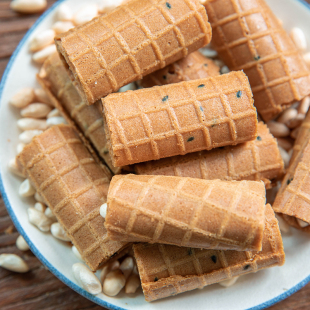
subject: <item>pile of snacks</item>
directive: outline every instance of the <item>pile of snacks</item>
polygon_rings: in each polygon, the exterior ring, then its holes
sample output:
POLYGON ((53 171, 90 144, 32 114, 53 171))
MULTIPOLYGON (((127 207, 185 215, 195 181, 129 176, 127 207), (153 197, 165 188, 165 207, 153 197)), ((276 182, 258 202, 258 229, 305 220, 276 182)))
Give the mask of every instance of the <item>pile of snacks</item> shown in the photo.
MULTIPOLYGON (((240 275, 283 264, 285 257, 277 217, 284 231, 289 226, 308 231, 310 226, 308 186, 309 123, 307 113, 310 103, 310 87, 309 54, 301 55, 306 49, 306 41, 301 30, 295 27, 289 36, 263 0, 169 0, 130 0, 115 8, 108 8, 101 16, 97 6, 90 6, 74 16, 64 3, 56 13, 59 19, 53 27, 34 38, 30 45, 34 62, 43 63, 37 78, 43 89, 23 89, 12 98, 11 104, 20 110, 22 116, 17 125, 24 131, 19 137, 18 156, 8 164, 12 172, 27 179, 21 184, 19 192, 22 197, 34 196, 38 202, 28 210, 29 221, 43 232, 51 231, 52 235, 60 240, 73 243, 72 250, 88 267, 80 263, 74 264, 72 271, 79 285, 92 294, 104 293, 114 297, 125 287, 125 293, 134 293, 141 283, 146 300, 151 301, 221 282, 225 286, 232 285, 240 275), (133 83, 128 92, 117 92, 128 83, 133 83), (100 280, 93 272, 101 268, 100 280), (214 50, 203 48, 211 42, 214 50), (271 197, 266 203, 266 188, 271 197), (202 53, 210 55, 207 59, 202 53)), ((19 240, 19 247, 28 248, 19 240)))

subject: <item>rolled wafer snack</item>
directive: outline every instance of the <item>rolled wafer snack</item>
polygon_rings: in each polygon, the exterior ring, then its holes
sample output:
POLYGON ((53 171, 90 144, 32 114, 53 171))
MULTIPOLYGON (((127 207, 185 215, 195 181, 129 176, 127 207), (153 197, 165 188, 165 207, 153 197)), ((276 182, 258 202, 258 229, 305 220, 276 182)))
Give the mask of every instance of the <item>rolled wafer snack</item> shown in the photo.
MULTIPOLYGON (((284 178, 280 189, 276 197, 273 207, 274 211, 283 214, 285 219, 294 226, 302 229, 304 229, 297 224, 297 219, 298 219, 310 224, 310 198, 309 194, 310 186, 310 142, 308 139, 303 145, 299 153, 295 158, 293 162, 292 161, 284 178), (295 218, 290 220, 287 216, 295 218)), ((306 227, 305 230, 309 231, 310 227, 306 227)))
POLYGON ((238 276, 249 273, 256 272, 263 269, 283 265, 285 261, 285 254, 283 248, 281 235, 277 221, 270 205, 266 205, 266 223, 264 233, 262 251, 258 252, 225 251, 217 250, 197 249, 160 244, 135 244, 133 248, 146 301, 152 301, 186 292, 238 276))
POLYGON ((162 175, 186 177, 196 178, 210 180, 216 179, 227 180, 243 180, 264 181, 266 188, 270 188, 273 180, 277 179, 283 175, 284 171, 284 165, 277 145, 277 141, 270 133, 266 125, 261 122, 258 125, 258 135, 257 139, 235 146, 228 146, 224 148, 219 148, 209 151, 203 151, 147 162, 134 165, 135 172, 140 175, 162 175))
POLYGON ((127 174, 113 177, 109 188, 105 226, 108 232, 108 237, 112 240, 171 244, 181 246, 189 246, 195 248, 203 248, 245 250, 261 250, 263 234, 265 223, 265 188, 263 182, 243 181, 239 182, 235 181, 207 180, 188 178, 164 176, 140 176, 127 174))
POLYGON ((93 146, 97 151, 100 156, 114 173, 116 174, 120 173, 121 169, 113 167, 108 150, 106 138, 104 130, 103 118, 98 104, 91 106, 86 105, 82 99, 70 78, 58 54, 52 54, 44 63, 37 77, 37 79, 47 94, 49 98, 60 112, 69 124, 78 126, 85 137, 89 139, 93 146))
POLYGON ((148 74, 166 66, 184 57, 209 43, 211 39, 211 29, 205 9, 198 0, 132 0, 125 3, 106 14, 96 18, 82 26, 74 28, 63 34, 56 36, 55 41, 58 50, 71 72, 71 78, 76 80, 78 89, 82 97, 88 104, 92 104, 101 98, 129 83, 139 79, 148 74))
POLYGON ((259 114, 267 121, 273 118, 296 101, 301 100, 310 93, 310 72, 302 56, 291 39, 264 0, 206 0, 204 4, 206 8, 212 26, 213 36, 212 44, 228 67, 232 70, 243 70, 248 75, 254 96, 255 104, 259 114))
POLYGON ((190 54, 184 58, 160 70, 158 70, 144 77, 139 83, 144 88, 169 84, 192 80, 201 79, 211 76, 215 76, 220 74, 220 68, 216 65, 214 61, 204 56, 198 51, 197 51, 190 54))
POLYGON ((73 127, 66 125, 60 125, 52 127, 32 140, 17 157, 18 164, 37 191, 51 209, 59 222, 64 228, 69 237, 80 253, 87 265, 94 271, 102 264, 125 247, 127 243, 111 241, 107 238, 107 234, 104 225, 104 218, 100 216, 99 210, 101 205, 106 202, 109 183, 109 175, 100 165, 96 163, 91 155, 80 139, 73 127))
POLYGON ((144 89, 109 95, 102 100, 105 120, 105 130, 112 162, 116 167, 194 152, 229 145, 234 145, 255 139, 257 135, 257 114, 253 102, 251 89, 247 77, 243 72, 239 71, 219 76, 144 89))
POLYGON ((305 142, 310 140, 310 113, 308 112, 303 122, 299 128, 297 137, 294 144, 293 149, 293 153, 290 162, 290 164, 294 162, 295 159, 298 155, 302 149, 302 145, 303 146, 305 142))

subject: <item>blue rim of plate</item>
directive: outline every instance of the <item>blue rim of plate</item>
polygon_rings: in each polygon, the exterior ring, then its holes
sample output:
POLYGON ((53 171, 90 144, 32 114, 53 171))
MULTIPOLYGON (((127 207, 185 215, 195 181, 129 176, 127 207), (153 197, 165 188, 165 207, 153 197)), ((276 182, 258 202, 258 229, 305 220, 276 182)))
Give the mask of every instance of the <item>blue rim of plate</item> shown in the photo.
MULTIPOLYGON (((57 278, 79 294, 99 305, 114 310, 127 310, 122 308, 109 303, 89 293, 77 285, 57 270, 41 253, 28 237, 17 218, 14 212, 6 194, 0 171, 0 191, 9 214, 18 232, 24 237, 32 252, 57 278)), ((42 14, 28 31, 18 45, 11 57, 2 77, 0 84, 0 105, 4 87, 7 79, 7 77, 14 62, 21 49, 29 37, 40 23, 51 13, 53 12, 58 5, 67 0, 59 0, 42 14)), ((259 305, 246 309, 247 310, 260 310, 271 306, 285 299, 293 294, 310 282, 310 275, 287 291, 259 305)), ((310 11, 310 5, 304 0, 294 0, 305 6, 310 11)))

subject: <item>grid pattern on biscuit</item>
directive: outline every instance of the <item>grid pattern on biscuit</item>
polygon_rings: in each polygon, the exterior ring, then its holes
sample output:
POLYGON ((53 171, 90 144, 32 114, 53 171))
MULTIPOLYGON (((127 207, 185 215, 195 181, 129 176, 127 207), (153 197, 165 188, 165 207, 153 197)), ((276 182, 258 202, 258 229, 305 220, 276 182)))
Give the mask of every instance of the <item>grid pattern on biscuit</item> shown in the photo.
MULTIPOLYGON (((238 70, 242 69, 246 72, 256 67, 260 82, 256 85, 252 87, 253 94, 263 91, 267 94, 269 102, 269 108, 264 103, 264 107, 258 106, 259 112, 267 121, 278 113, 287 105, 291 105, 293 102, 282 103, 277 101, 272 90, 278 86, 284 84, 288 87, 295 100, 301 100, 307 93, 300 95, 303 86, 298 86, 298 79, 307 77, 310 84, 309 71, 299 52, 292 42, 290 50, 285 50, 283 41, 291 40, 280 24, 277 27, 267 28, 268 23, 272 18, 272 13, 264 4, 247 10, 242 10, 241 4, 241 0, 231 0, 231 8, 226 5, 226 10, 231 9, 230 14, 226 11, 226 16, 222 18, 217 18, 217 14, 220 14, 221 8, 213 4, 217 1, 207 1, 205 5, 207 9, 211 22, 212 28, 217 30, 217 35, 221 36, 221 45, 215 47, 220 54, 224 53, 227 57, 226 61, 232 70, 238 70), (237 38, 233 41, 227 42, 223 28, 234 21, 238 23, 242 36, 237 38), (253 56, 246 64, 240 65, 236 62, 236 55, 233 54, 232 50, 242 46, 246 46, 247 53, 253 56), (271 39, 274 51, 263 57, 260 56, 257 49, 258 41, 265 39, 271 39), (254 21, 257 15, 261 16, 266 26, 266 29, 256 31, 252 33, 248 23, 251 19, 251 16, 254 21), (274 72, 269 72, 264 67, 272 61, 275 63, 280 62, 283 73, 282 77, 273 78, 274 72), (298 65, 294 64, 298 70, 292 73, 289 67, 288 57, 292 57, 298 65)), ((251 83, 255 81, 250 79, 251 83)), ((259 43, 262 45, 267 43, 259 43)), ((261 3, 263 1, 256 1, 261 3)), ((259 79, 255 77, 256 81, 259 79)))
MULTIPOLYGON (((99 171, 101 170, 89 153, 85 150, 90 156, 80 159, 74 149, 74 145, 82 145, 81 141, 76 134, 73 129, 68 126, 55 126, 44 133, 49 135, 57 142, 52 144, 46 149, 44 146, 42 135, 35 138, 31 143, 38 148, 39 153, 34 156, 27 162, 22 162, 32 183, 51 209, 66 230, 72 241, 91 268, 94 269, 98 266, 93 265, 93 255, 97 256, 100 250, 101 260, 115 253, 108 251, 114 249, 116 251, 120 249, 122 245, 121 243, 113 245, 108 239, 106 233, 102 236, 90 222, 96 218, 101 218, 99 211, 100 205, 92 210, 83 210, 84 206, 78 202, 79 197, 91 190, 97 203, 105 203, 106 199, 103 195, 101 186, 108 186, 109 180, 104 174, 102 169, 101 177, 93 181, 87 171, 90 168, 85 165, 93 165, 98 167, 91 167, 99 171), (51 159, 51 156, 55 155, 60 149, 65 147, 70 154, 70 164, 65 166, 57 170, 55 159, 51 159), (44 161, 48 165, 49 177, 43 181, 33 175, 32 168, 41 163, 44 161), (81 241, 73 236, 75 233, 85 226, 95 242, 84 247, 81 241), (68 183, 72 182, 72 176, 66 180, 66 176, 76 169, 78 175, 84 178, 85 184, 73 191, 69 187, 68 183), (51 193, 45 192, 51 186, 56 182, 60 184, 57 188, 63 192, 58 194, 63 194, 63 199, 55 205, 51 200, 51 193), (76 222, 69 227, 64 222, 64 217, 60 215, 62 209, 69 207, 71 214, 77 214, 76 222), (67 139, 62 131, 67 129, 70 128, 71 135, 76 137, 67 139), (85 215, 84 211, 91 211, 85 215)), ((104 221, 102 219, 102 226, 104 221)))
POLYGON ((289 167, 285 176, 282 182, 281 187, 277 194, 275 201, 273 205, 275 211, 281 213, 285 215, 295 216, 308 222, 310 222, 310 218, 309 205, 310 200, 306 193, 310 191, 307 187, 309 175, 310 145, 309 140, 305 140, 301 146, 299 151, 290 163, 289 167))
POLYGON ((198 51, 190 54, 186 57, 162 69, 148 75, 141 80, 140 83, 142 87, 149 87, 158 86, 192 80, 206 78, 206 77, 219 75, 219 68, 212 60, 205 57, 198 51))
MULTIPOLYGON (((63 107, 91 142, 98 152, 100 156, 114 173, 118 173, 119 169, 113 167, 108 150, 106 136, 105 137, 103 118, 99 110, 94 106, 87 106, 80 96, 66 71, 59 57, 55 55, 47 60, 44 64, 44 69, 45 73, 43 79, 45 85, 54 95, 59 100, 59 104, 63 107)), ((63 116, 67 119, 66 115, 63 116)))
POLYGON ((249 179, 257 181, 266 180, 266 172, 271 180, 283 173, 283 162, 279 152, 275 138, 270 134, 266 125, 259 123, 258 130, 258 135, 257 139, 245 143, 234 147, 225 147, 225 149, 199 152, 199 153, 185 155, 187 158, 180 156, 171 157, 166 159, 138 164, 135 165, 135 170, 138 175, 167 175, 183 177, 190 177, 194 175, 198 176, 202 179, 210 180, 214 179, 235 180, 249 179), (214 156, 220 161, 225 160, 226 168, 223 175, 213 174, 214 156), (240 163, 241 159, 244 163, 245 158, 247 162, 242 165, 240 163), (265 150, 270 151, 272 149, 272 153, 267 154, 265 150), (268 155, 268 160, 265 159, 268 155))
MULTIPOLYGON (((149 73, 187 55, 190 47, 207 36, 211 38, 211 28, 203 18, 205 14, 205 9, 195 0, 172 0, 169 2, 162 0, 147 0, 144 5, 138 9, 134 6, 140 1, 132 1, 117 8, 110 13, 96 19, 85 26, 76 29, 65 35, 65 39, 71 42, 73 37, 79 41, 78 47, 83 46, 83 48, 74 54, 67 51, 71 63, 74 64, 74 69, 78 76, 83 88, 87 90, 89 101, 94 102, 110 92, 114 92, 123 86, 135 80, 142 78, 145 72, 149 73), (185 34, 180 27, 193 17, 201 29, 194 37, 189 40, 185 39, 185 34), (119 56, 109 61, 106 56, 102 53, 100 48, 102 43, 113 40, 114 48, 119 51, 119 56), (130 44, 122 34, 128 28, 140 29, 137 33, 141 38, 137 46, 131 47, 130 44), (83 63, 90 53, 93 61, 96 62, 97 70, 92 73, 88 72, 84 73, 80 70, 77 64, 79 62, 83 63), (172 33, 177 46, 169 51, 161 50, 160 44, 157 42, 172 33), (182 17, 175 18, 171 12, 177 4, 187 11, 182 17), (143 18, 149 15, 159 19, 155 23, 157 28, 161 25, 160 29, 152 29, 143 18), (146 53, 152 53, 153 60, 144 62, 138 59, 138 55, 143 48, 146 53), (93 34, 93 29, 97 26, 105 31, 98 40, 97 34, 93 34), (117 76, 119 70, 122 66, 128 69, 127 76, 123 75, 121 79, 117 76), (116 16, 124 13, 124 20, 115 22, 116 16), (100 80, 104 80, 107 83, 105 91, 101 89, 100 80), (91 90, 95 87, 95 91, 91 90)), ((207 38, 200 46, 207 44, 207 38)), ((66 50, 66 44, 64 41, 63 45, 66 50)), ((72 50, 69 46, 67 50, 72 50)))
POLYGON ((277 265, 283 264, 284 254, 279 230, 274 218, 270 219, 265 222, 267 228, 264 237, 264 243, 262 252, 255 252, 249 251, 243 252, 215 250, 204 250, 157 244, 152 245, 140 244, 134 246, 134 250, 144 292, 148 301, 166 297, 194 289, 199 288, 237 276, 277 265), (174 276, 180 276, 185 278, 176 278, 175 280, 167 281, 168 285, 161 285, 156 281, 167 279, 174 276), (150 289, 145 290, 148 285, 150 289), (192 282, 191 285, 188 281, 192 282))
POLYGON ((281 183, 281 187, 278 192, 277 195, 274 206, 275 208, 279 208, 279 198, 281 197, 282 200, 282 195, 285 191, 287 187, 295 177, 296 172, 298 165, 302 162, 307 165, 308 165, 309 157, 310 148, 310 142, 307 136, 306 137, 303 142, 299 144, 299 148, 298 152, 293 153, 294 157, 291 158, 288 169, 287 168, 286 173, 281 183))
POLYGON ((110 141, 112 148, 112 159, 119 161, 119 165, 123 165, 146 161, 203 150, 208 150, 217 147, 239 143, 254 139, 256 134, 253 130, 257 123, 256 116, 256 111, 252 103, 252 94, 246 76, 241 72, 232 72, 226 75, 156 87, 129 92, 125 94, 112 94, 103 99, 103 103, 108 132, 114 126, 116 133, 110 135, 110 141), (123 113, 115 112, 119 103, 119 99, 123 99, 122 105, 134 106, 135 112, 123 113), (162 121, 169 130, 164 130, 154 133, 154 129, 157 125, 154 120, 159 118, 163 114, 168 117, 162 121), (207 106, 213 102, 218 106, 217 110, 212 112, 215 116, 210 120, 211 113, 207 106), (155 103, 150 107, 146 106, 144 99, 146 93, 155 103), (248 121, 248 132, 239 129, 237 124, 248 121), (139 154, 139 147, 144 148, 148 146, 151 150, 144 159, 142 151, 139 154), (135 131, 132 138, 128 136, 131 126, 140 129, 135 131), (224 79, 230 84, 228 88, 223 90, 221 83, 224 79), (173 99, 173 95, 183 94, 182 98, 173 99), (190 113, 186 121, 182 119, 183 115, 190 113), (216 140, 217 133, 225 139, 216 140), (243 96, 247 98, 241 103, 243 96), (233 106, 238 107, 233 112, 233 106), (119 157, 116 153, 124 154, 119 157), (243 133, 243 138, 238 136, 243 133), (169 145, 164 141, 170 141, 169 145), (115 141, 119 139, 119 144, 115 141), (241 98, 236 97, 240 94, 241 98))
POLYGON ((178 178, 178 184, 174 190, 155 183, 159 181, 163 181, 169 177, 159 176, 150 176, 147 182, 139 180, 139 177, 130 176, 119 178, 118 183, 109 189, 109 197, 131 213, 126 216, 127 223, 125 228, 115 225, 115 221, 109 218, 106 223, 109 231, 112 235, 114 231, 128 237, 132 241, 137 240, 162 243, 171 243, 162 234, 166 225, 172 226, 178 229, 184 233, 181 243, 182 246, 190 246, 192 234, 199 233, 205 238, 205 242, 210 244, 210 248, 226 249, 228 243, 231 249, 251 248, 252 243, 257 233, 257 229, 263 222, 265 209, 257 206, 253 212, 255 217, 236 209, 238 205, 242 204, 242 194, 246 192, 246 196, 249 200, 254 198, 262 201, 260 207, 264 206, 263 194, 256 190, 251 189, 251 182, 245 181, 235 183, 230 187, 226 184, 227 195, 230 195, 230 202, 228 207, 224 207, 220 204, 209 198, 213 189, 223 185, 216 181, 210 182, 206 181, 205 191, 202 197, 189 193, 184 190, 192 180, 191 178, 178 178), (245 219, 251 224, 251 231, 245 232, 246 236, 245 242, 224 236, 230 219, 233 214, 245 219), (223 210, 227 211, 225 215, 222 219, 221 228, 217 234, 198 227, 199 218, 203 216, 203 212, 208 213, 205 209, 206 207, 210 210, 223 210), (174 203, 178 199, 190 200, 195 205, 192 217, 188 223, 185 223, 181 220, 175 218, 169 213, 174 203), (150 189, 155 189, 163 195, 168 195, 169 199, 165 204, 161 213, 151 210, 144 205, 144 200, 150 189), (158 222, 153 234, 154 235, 150 237, 135 231, 135 225, 138 214, 158 222), (125 185, 142 186, 138 200, 133 203, 118 196, 118 188, 125 185))
POLYGON ((292 157, 290 163, 292 163, 293 162, 295 158, 302 149, 302 146, 305 142, 310 140, 310 113, 307 113, 306 117, 301 125, 298 130, 298 134, 294 144, 292 157))
POLYGON ((298 165, 294 174, 294 178, 289 179, 285 178, 282 182, 286 183, 285 189, 274 203, 276 211, 281 213, 299 218, 304 221, 308 223, 310 222, 310 201, 309 188, 310 172, 310 168, 308 164, 301 161, 298 165))
MULTIPOLYGON (((48 81, 44 80, 44 74, 43 76, 41 71, 40 74, 37 75, 37 79, 39 83, 43 89, 46 93, 50 101, 56 109, 58 109, 60 114, 64 117, 67 123, 74 128, 74 129, 78 134, 84 145, 87 148, 91 155, 104 171, 107 176, 111 179, 112 177, 111 171, 102 160, 95 151, 93 146, 90 142, 84 135, 77 126, 76 124, 71 118, 68 113, 62 105, 59 100, 54 94, 52 91, 50 83, 48 81)), ((117 170, 120 171, 119 167, 117 170)), ((42 68, 43 70, 43 65, 42 68)))

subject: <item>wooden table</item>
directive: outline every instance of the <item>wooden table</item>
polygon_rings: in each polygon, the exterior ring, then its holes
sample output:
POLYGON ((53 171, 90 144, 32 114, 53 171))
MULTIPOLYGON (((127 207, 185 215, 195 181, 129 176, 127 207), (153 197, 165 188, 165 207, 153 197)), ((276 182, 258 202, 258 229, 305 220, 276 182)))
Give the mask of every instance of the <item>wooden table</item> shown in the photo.
MULTIPOLYGON (((35 310, 39 309, 50 310, 59 310, 90 309, 95 310, 103 308, 96 305, 79 295, 73 291, 60 281, 43 266, 30 251, 22 252, 16 248, 15 243, 18 234, 6 210, 3 200, 0 195, 0 253, 14 253, 19 255, 25 259, 32 270, 26 274, 16 274, 7 270, 0 268, 0 309, 5 310, 35 310)), ((2 76, 9 59, 19 42, 38 17, 40 14, 28 15, 21 15, 14 12, 9 8, 10 0, 0 0, 0 78, 2 76)), ((298 292, 281 302, 269 308, 271 310, 303 310, 310 309, 310 283, 298 292)), ((49 7, 56 1, 48 0, 49 7)))

